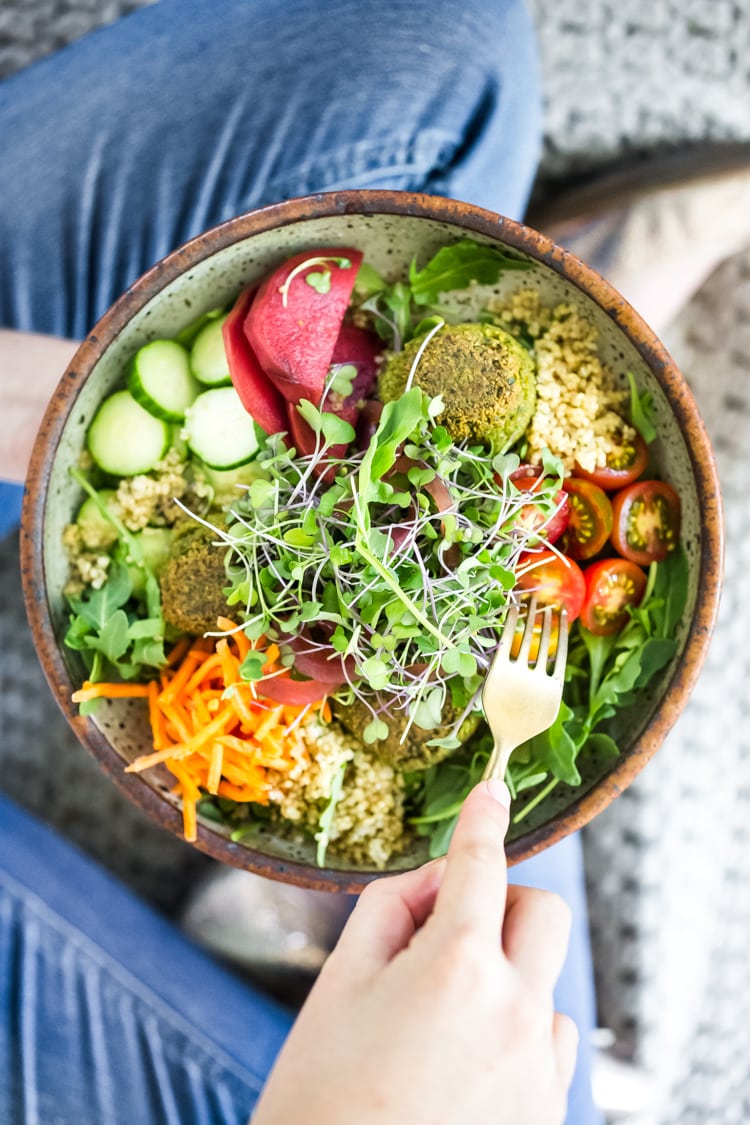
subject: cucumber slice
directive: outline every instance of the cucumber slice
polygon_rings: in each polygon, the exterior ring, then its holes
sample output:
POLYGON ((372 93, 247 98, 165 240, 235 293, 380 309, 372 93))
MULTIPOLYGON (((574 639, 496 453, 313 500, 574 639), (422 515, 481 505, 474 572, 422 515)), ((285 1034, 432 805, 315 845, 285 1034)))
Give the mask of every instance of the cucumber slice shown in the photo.
POLYGON ((87 441, 88 450, 99 467, 107 473, 120 478, 151 471, 169 447, 170 429, 165 422, 156 418, 141 406, 128 391, 122 390, 114 393, 102 402, 88 430, 87 441))
POLYGON ((190 353, 190 368, 196 379, 208 386, 228 385, 231 381, 224 343, 222 329, 228 314, 213 320, 203 327, 196 337, 190 353))
POLYGON ((257 460, 252 460, 237 467, 228 469, 214 469, 204 463, 200 464, 200 470, 206 481, 213 489, 213 502, 223 508, 225 504, 237 500, 243 493, 243 488, 265 474, 257 460))
POLYGON ((141 348, 132 359, 127 376, 127 386, 136 401, 155 417, 167 422, 182 422, 185 412, 200 391, 200 387, 191 373, 188 351, 174 340, 156 340, 141 348))
MULTIPOLYGON (((134 537, 140 544, 143 560, 146 566, 158 577, 169 558, 173 535, 172 528, 147 527, 138 532, 134 533, 134 537)), ((131 579, 133 596, 140 599, 145 596, 145 576, 143 568, 131 562, 126 565, 131 579)))
POLYGON ((175 451, 178 455, 181 461, 187 461, 189 454, 188 446, 183 435, 183 424, 175 424, 171 426, 170 449, 175 451))
MULTIPOLYGON (((76 522, 79 527, 84 546, 90 549, 102 548, 107 550, 118 538, 118 533, 115 527, 102 513, 94 498, 88 495, 77 512, 76 522)), ((118 514, 118 506, 116 502, 116 492, 111 489, 103 489, 98 492, 98 496, 108 510, 113 510, 114 514, 118 514)))
POLYGON ((225 314, 227 310, 224 306, 212 309, 202 314, 188 324, 175 335, 174 339, 189 349, 202 328, 210 321, 225 314))
POLYGON ((233 386, 207 390, 197 398, 187 412, 184 431, 190 450, 211 468, 218 469, 235 468, 251 460, 258 451, 258 440, 254 421, 242 404, 233 386))

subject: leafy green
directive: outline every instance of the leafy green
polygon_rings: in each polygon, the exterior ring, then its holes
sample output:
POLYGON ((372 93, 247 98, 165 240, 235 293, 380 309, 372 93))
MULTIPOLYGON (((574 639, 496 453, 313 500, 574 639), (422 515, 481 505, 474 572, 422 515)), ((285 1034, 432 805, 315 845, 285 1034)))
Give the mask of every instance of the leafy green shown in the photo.
MULTIPOLYGON (((351 268, 351 260, 345 257, 329 256, 312 256, 299 263, 292 269, 279 289, 282 299, 282 307, 287 307, 290 287, 293 280, 302 273, 311 267, 331 263, 339 268, 346 269, 351 268)), ((312 275, 314 280, 309 283, 319 292, 324 293, 330 291, 331 277, 331 271, 328 269, 324 271, 315 271, 312 275)), ((310 274, 305 279, 309 280, 310 274)))
POLYGON ((334 776, 329 800, 320 818, 318 832, 314 835, 317 843, 316 860, 319 867, 324 866, 327 849, 330 842, 332 825, 336 809, 342 795, 344 778, 348 762, 343 762, 334 776))
MULTIPOLYGON (((685 614, 688 592, 688 564, 682 547, 651 566, 646 593, 640 606, 630 611, 630 620, 618 634, 603 637, 592 634, 577 622, 572 629, 563 702, 551 728, 520 746, 512 756, 506 778, 515 801, 525 791, 533 794, 527 802, 515 809, 513 821, 519 824, 559 784, 580 785, 579 756, 584 753, 615 759, 620 751, 607 725, 615 714, 636 703, 643 691, 675 656, 678 644, 676 633, 685 614)), ((442 854, 465 796, 480 777, 488 754, 486 733, 474 741, 474 758, 466 750, 427 771, 422 785, 412 787, 411 802, 417 813, 410 820, 421 834, 430 836, 430 855, 442 854)))
POLYGON ((225 307, 220 307, 209 310, 201 315, 184 327, 181 331, 177 333, 174 339, 185 347, 189 348, 192 344, 199 333, 205 326, 213 320, 223 316, 226 311, 225 307))
POLYGON ((630 388, 630 408, 631 422, 633 426, 648 445, 657 438, 657 431, 653 421, 654 406, 652 393, 646 391, 639 393, 634 377, 631 372, 627 372, 630 388))
POLYGON ((442 247, 421 270, 417 269, 416 262, 412 261, 409 271, 409 279, 414 303, 418 305, 433 305, 437 303, 442 293, 469 287, 472 283, 495 284, 504 270, 524 270, 531 267, 531 263, 495 246, 481 244, 469 239, 463 239, 451 245, 442 247))
POLYGON ((442 247, 420 270, 414 260, 410 266, 408 283, 401 281, 388 284, 371 268, 360 267, 358 278, 359 292, 365 296, 359 308, 374 315, 374 328, 398 352, 405 342, 434 328, 445 317, 425 316, 425 306, 435 308, 443 293, 466 289, 473 283, 495 284, 503 270, 528 270, 532 263, 494 246, 481 244, 471 239, 463 239, 451 245, 442 247))
POLYGON ((449 758, 420 773, 412 783, 412 801, 419 809, 419 815, 409 817, 409 821, 420 835, 429 837, 429 854, 433 859, 446 853, 464 800, 473 787, 480 780, 491 750, 491 739, 485 737, 471 756, 464 754, 449 758))
POLYGON ((319 293, 324 294, 330 292, 332 275, 330 269, 320 271, 312 271, 305 275, 305 282, 319 293))
MULTIPOLYGON (((92 682, 115 676, 128 680, 143 674, 151 674, 166 663, 164 648, 165 630, 158 579, 144 561, 140 542, 122 524, 88 480, 78 469, 70 472, 96 504, 102 514, 117 530, 118 538, 104 583, 100 589, 89 588, 80 595, 67 598, 70 610, 69 623, 64 642, 68 647, 80 653, 92 682), (145 609, 133 596, 133 586, 128 566, 139 566, 143 572, 146 601, 145 609)), ((89 713, 96 707, 97 701, 81 704, 81 714, 89 713)))
MULTIPOLYGON (((140 608, 131 598, 132 583, 121 553, 110 564, 107 580, 99 590, 89 589, 80 596, 68 598, 71 613, 64 643, 81 654, 92 682, 114 676, 129 680, 148 670, 156 670, 165 663, 164 640, 164 624, 161 617, 147 618, 140 617, 140 608)), ((82 714, 92 711, 91 704, 81 704, 82 714)))
MULTIPOLYGON (((484 447, 457 446, 435 417, 443 405, 416 386, 385 406, 366 451, 339 458, 326 451, 328 441, 345 436, 327 425, 348 425, 303 400, 298 408, 322 441, 310 457, 293 457, 281 438, 270 438, 259 455, 264 473, 233 506, 234 520, 223 534, 229 546, 229 603, 239 607, 248 637, 264 635, 282 643, 305 623, 324 629, 332 648, 348 658, 351 679, 333 696, 343 704, 357 699, 373 713, 364 733, 368 742, 383 739, 386 723, 380 704, 391 714, 406 713, 409 723, 429 732, 441 726, 444 704, 450 692, 457 715, 475 710, 482 676, 506 615, 518 560, 533 533, 520 520, 526 496, 510 481, 498 482, 484 447)), ((553 503, 556 484, 541 480, 537 503, 553 503)), ((457 729, 440 730, 439 746, 456 747, 457 729)), ((259 668, 253 663, 247 677, 258 678, 259 668)))

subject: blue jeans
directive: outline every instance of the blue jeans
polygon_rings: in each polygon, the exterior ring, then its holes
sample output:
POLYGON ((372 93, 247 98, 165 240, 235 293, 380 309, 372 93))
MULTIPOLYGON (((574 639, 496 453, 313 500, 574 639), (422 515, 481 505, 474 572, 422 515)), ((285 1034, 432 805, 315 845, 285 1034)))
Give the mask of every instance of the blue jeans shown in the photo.
MULTIPOLYGON (((540 141, 540 100, 533 33, 520 0, 384 0, 366 5, 358 0, 160 0, 8 80, 0 89, 0 325, 82 337, 119 293, 152 263, 195 233, 246 209, 303 193, 346 187, 389 187, 452 195, 513 216, 522 215, 535 170, 540 141)), ((11 1125, 52 1123, 221 1125, 247 1120, 292 1017, 211 961, 173 928, 58 838, 0 800, 0 1120, 11 1125)), ((569 1111, 570 1125, 592 1125, 599 1120, 589 1099, 587 1036, 594 1016, 579 842, 571 839, 513 873, 519 880, 556 889, 572 904, 576 925, 557 999, 579 1024, 583 1044, 569 1111)), ((0 487, 0 534, 16 519, 17 492, 0 487)))

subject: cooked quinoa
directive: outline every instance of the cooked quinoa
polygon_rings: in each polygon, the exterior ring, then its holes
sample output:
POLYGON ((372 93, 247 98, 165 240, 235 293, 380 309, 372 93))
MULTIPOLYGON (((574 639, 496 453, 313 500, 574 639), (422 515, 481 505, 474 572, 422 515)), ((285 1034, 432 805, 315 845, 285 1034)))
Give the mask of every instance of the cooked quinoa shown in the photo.
POLYGON ((342 793, 334 814, 330 837, 330 850, 355 864, 384 868, 391 857, 402 849, 408 839, 404 825, 404 782, 402 774, 383 762, 357 739, 335 724, 325 725, 316 717, 299 727, 299 749, 294 753, 298 764, 284 775, 280 774, 270 797, 284 818, 308 830, 317 830, 321 813, 330 799, 334 780, 342 765, 346 763, 342 793))
POLYGON ((577 463, 590 472, 605 464, 608 455, 635 435, 623 416, 627 410, 628 394, 619 387, 613 375, 602 363, 597 352, 598 332, 587 316, 572 304, 544 305, 537 289, 521 288, 505 300, 490 303, 490 311, 510 331, 529 341, 537 366, 537 403, 534 415, 526 433, 529 461, 540 464, 545 447, 558 457, 568 471, 577 463))
POLYGON ((173 501, 180 498, 190 508, 210 494, 204 480, 193 480, 186 472, 188 464, 173 447, 151 472, 122 479, 117 490, 117 501, 125 527, 131 531, 138 531, 148 526, 169 526, 182 516, 182 510, 173 501))
POLYGON ((82 529, 76 524, 69 524, 64 528, 62 540, 70 562, 70 574, 64 590, 65 597, 79 597, 86 588, 100 589, 106 581, 111 559, 104 546, 97 544, 86 538, 82 529))

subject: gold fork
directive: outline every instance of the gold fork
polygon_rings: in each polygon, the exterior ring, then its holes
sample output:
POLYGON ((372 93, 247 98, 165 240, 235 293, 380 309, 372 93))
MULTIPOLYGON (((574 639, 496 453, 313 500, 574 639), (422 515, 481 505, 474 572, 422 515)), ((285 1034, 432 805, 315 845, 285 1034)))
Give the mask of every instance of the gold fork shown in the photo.
POLYGON ((537 615, 536 599, 532 598, 527 611, 525 627, 517 657, 511 658, 511 652, 519 618, 519 608, 514 606, 509 611, 482 690, 482 703, 486 719, 494 739, 494 746, 482 779, 504 777, 511 754, 521 743, 549 728, 557 717, 562 695, 568 640, 567 613, 560 610, 558 639, 553 658, 549 657, 552 632, 552 607, 545 607, 538 651, 532 664, 530 655, 537 615))

